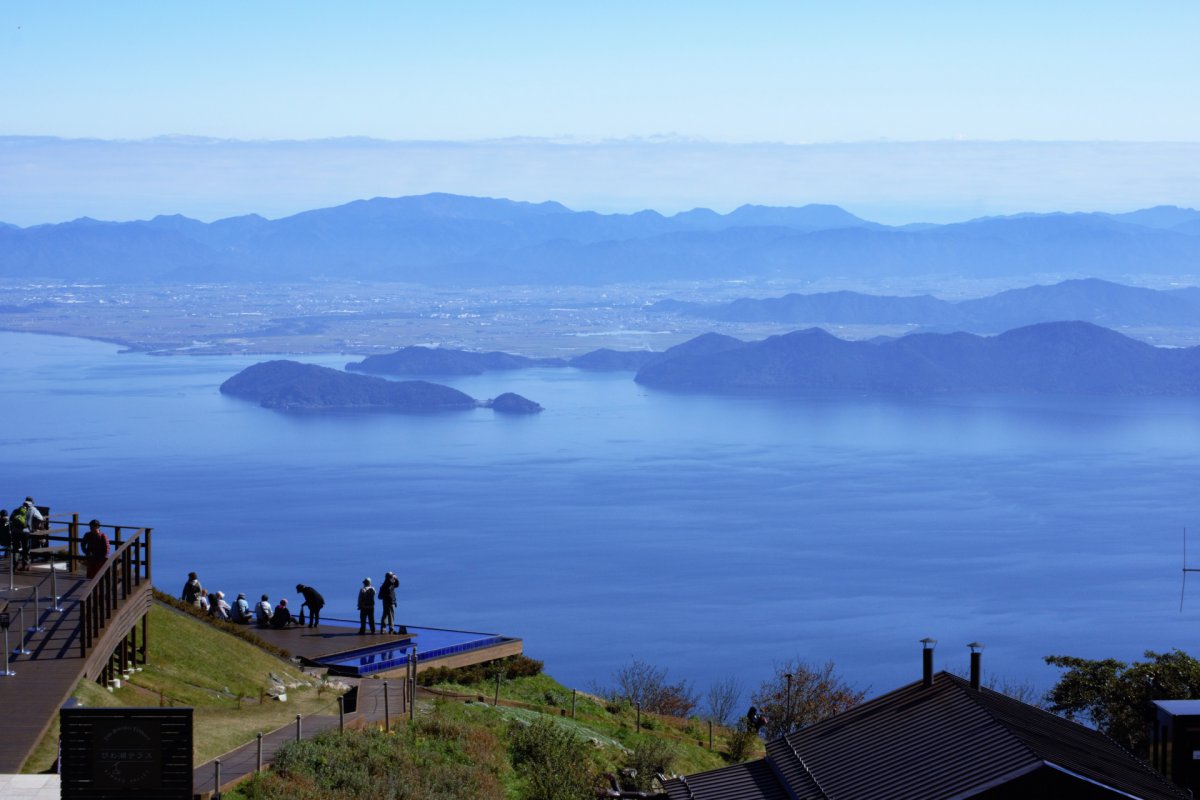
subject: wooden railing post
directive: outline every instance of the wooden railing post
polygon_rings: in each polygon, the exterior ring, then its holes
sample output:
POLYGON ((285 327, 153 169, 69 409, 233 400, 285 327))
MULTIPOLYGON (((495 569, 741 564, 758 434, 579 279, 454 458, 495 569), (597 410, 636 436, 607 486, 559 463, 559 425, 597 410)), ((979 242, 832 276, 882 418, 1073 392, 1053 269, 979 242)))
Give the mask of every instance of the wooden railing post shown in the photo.
POLYGON ((80 555, 79 524, 79 513, 73 513, 71 521, 68 526, 68 556, 69 554, 68 565, 69 569, 74 572, 80 555))
POLYGON ((148 580, 152 579, 151 566, 151 538, 152 528, 148 527, 144 529, 145 555, 145 570, 144 577, 148 580))

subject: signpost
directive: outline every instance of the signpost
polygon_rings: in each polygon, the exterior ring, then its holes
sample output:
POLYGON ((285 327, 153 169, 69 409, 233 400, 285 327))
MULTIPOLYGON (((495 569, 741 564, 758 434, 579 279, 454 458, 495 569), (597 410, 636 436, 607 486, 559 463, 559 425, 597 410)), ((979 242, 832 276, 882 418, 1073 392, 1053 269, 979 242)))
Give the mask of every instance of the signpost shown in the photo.
POLYGON ((129 800, 188 800, 193 796, 192 730, 193 708, 97 708, 75 707, 60 709, 61 735, 61 799, 66 800, 96 800, 119 797, 129 800))

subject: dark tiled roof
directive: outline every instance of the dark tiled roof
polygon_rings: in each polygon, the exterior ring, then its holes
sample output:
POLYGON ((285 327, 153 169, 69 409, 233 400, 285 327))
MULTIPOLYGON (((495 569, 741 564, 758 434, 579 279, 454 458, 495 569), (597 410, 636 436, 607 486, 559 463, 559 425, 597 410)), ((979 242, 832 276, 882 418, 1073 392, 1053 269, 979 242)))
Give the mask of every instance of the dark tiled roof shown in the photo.
POLYGON ((770 800, 788 800, 787 792, 764 759, 666 781, 665 788, 670 800, 770 800))
POLYGON ((1147 800, 1182 800, 1190 795, 1174 786, 1102 734, 987 689, 973 690, 963 678, 939 672, 930 688, 917 681, 842 714, 769 743, 765 762, 754 762, 685 778, 692 793, 680 793, 675 781, 668 789, 671 800, 733 800, 784 797, 775 775, 789 786, 794 800, 946 800, 970 795, 1040 771, 1147 800), (765 789, 754 795, 750 775, 762 775, 765 789))

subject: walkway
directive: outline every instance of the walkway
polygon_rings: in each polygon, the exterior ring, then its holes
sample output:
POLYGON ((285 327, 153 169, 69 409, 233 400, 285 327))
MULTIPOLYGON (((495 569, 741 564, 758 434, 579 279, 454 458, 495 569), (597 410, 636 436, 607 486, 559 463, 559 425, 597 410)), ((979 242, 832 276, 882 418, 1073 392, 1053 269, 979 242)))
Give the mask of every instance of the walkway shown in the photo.
MULTIPOLYGON (((51 608, 51 574, 48 564, 38 564, 28 572, 15 571, 10 591, 8 558, 0 558, 0 605, 7 601, 11 624, 8 634, 9 668, 16 675, 0 677, 0 732, 5 744, 0 750, 0 773, 18 773, 27 757, 41 740, 57 713, 83 675, 87 661, 79 655, 79 605, 76 596, 84 581, 81 576, 64 572, 61 563, 55 577, 63 611, 58 613, 51 608), (38 603, 37 626, 34 619, 34 590, 37 586, 38 603), (28 654, 12 654, 23 645, 28 654), (27 632, 28 627, 43 627, 43 631, 27 632), (19 609, 24 609, 23 621, 19 609)), ((0 670, 4 666, 0 654, 0 670)))
MULTIPOLYGON (((345 727, 363 727, 369 724, 383 724, 386 712, 392 725, 407 718, 408 710, 404 703, 402 680, 387 681, 388 701, 385 708, 384 695, 385 681, 373 679, 349 680, 350 686, 359 685, 358 707, 355 713, 345 715, 345 727)), ((256 771, 258 763, 258 742, 255 740, 219 757, 221 772, 220 777, 222 790, 226 791, 256 771)), ((296 739, 296 725, 292 723, 262 736, 262 763, 264 767, 272 763, 278 750, 285 744, 296 739)), ((214 791, 216 775, 215 762, 219 759, 214 759, 195 768, 193 776, 193 789, 195 797, 211 797, 214 791)), ((321 715, 302 718, 300 738, 309 739, 322 731, 338 729, 340 719, 336 716, 321 715)))

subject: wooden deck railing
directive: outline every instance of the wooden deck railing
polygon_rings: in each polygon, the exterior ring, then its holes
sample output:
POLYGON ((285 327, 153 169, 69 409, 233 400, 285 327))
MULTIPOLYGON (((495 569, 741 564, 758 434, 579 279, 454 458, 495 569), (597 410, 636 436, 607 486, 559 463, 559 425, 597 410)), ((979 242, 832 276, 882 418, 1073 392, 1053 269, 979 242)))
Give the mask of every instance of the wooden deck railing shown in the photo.
MULTIPOLYGON (((81 588, 79 599, 79 638, 80 656, 86 658, 95 643, 102 635, 108 622, 119 609, 127 597, 151 582, 151 528, 136 528, 129 526, 101 525, 114 532, 110 542, 110 555, 97 574, 81 588)), ((66 542, 68 558, 71 568, 84 559, 81 548, 82 539, 78 514, 72 514, 70 520, 50 520, 49 541, 66 542), (62 528, 54 528, 65 525, 65 536, 62 528)))

